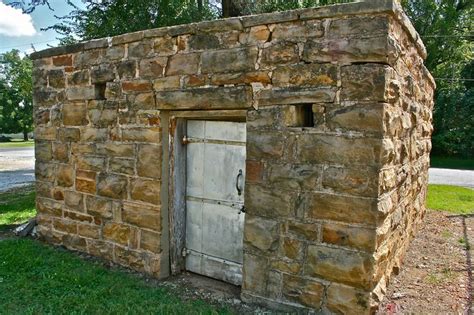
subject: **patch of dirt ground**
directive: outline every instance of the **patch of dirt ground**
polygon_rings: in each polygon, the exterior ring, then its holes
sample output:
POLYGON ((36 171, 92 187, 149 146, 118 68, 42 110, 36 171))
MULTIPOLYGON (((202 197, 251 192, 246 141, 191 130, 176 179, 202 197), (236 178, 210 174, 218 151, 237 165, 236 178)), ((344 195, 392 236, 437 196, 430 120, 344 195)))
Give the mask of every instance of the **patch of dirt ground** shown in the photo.
POLYGON ((393 276, 386 295, 379 309, 379 314, 459 314, 470 313, 471 303, 471 264, 469 252, 469 240, 474 241, 468 235, 473 233, 474 221, 468 217, 459 216, 442 212, 428 211, 424 220, 423 224, 409 248, 398 276, 393 276))

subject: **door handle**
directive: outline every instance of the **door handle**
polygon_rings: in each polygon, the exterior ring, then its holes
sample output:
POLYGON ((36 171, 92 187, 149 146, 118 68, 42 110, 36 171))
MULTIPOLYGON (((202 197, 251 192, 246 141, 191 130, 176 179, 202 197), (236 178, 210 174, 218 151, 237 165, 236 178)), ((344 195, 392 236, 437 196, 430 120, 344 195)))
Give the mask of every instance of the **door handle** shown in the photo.
POLYGON ((236 178, 236 189, 238 193, 239 196, 242 195, 242 191, 241 180, 243 178, 243 174, 242 169, 240 169, 236 178))

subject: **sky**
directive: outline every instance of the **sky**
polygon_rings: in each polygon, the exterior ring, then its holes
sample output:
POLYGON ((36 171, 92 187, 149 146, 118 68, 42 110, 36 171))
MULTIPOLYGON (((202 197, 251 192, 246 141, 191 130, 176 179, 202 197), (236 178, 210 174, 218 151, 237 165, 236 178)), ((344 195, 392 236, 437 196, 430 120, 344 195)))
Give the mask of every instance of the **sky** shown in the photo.
MULTIPOLYGON (((40 6, 30 14, 24 14, 21 9, 13 8, 7 4, 13 0, 0 0, 0 54, 13 49, 17 49, 24 53, 29 53, 33 52, 31 45, 32 43, 37 52, 50 46, 55 46, 60 42, 56 39, 60 36, 54 30, 45 31, 41 31, 42 28, 55 24, 57 20, 53 15, 63 16, 69 13, 72 8, 63 0, 50 0, 50 4, 54 11, 52 11, 46 6, 40 6)), ((81 2, 77 1, 79 5, 84 6, 81 2)))

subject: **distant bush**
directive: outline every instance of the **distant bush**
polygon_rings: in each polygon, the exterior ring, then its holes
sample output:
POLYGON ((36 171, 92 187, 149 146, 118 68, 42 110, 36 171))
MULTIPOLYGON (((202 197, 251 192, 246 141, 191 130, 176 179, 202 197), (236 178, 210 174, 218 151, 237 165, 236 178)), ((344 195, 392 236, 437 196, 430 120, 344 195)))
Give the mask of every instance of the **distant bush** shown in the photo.
POLYGON ((11 138, 6 136, 0 135, 0 142, 11 142, 11 138))

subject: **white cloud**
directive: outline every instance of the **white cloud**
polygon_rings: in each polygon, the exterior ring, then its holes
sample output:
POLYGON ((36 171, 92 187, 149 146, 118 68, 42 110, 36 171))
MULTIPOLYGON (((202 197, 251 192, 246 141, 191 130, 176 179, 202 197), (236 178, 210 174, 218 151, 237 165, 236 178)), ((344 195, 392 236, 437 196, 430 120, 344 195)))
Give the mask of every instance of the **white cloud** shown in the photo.
POLYGON ((16 9, 9 6, 1 2, 0 3, 0 34, 12 37, 31 36, 35 35, 37 33, 33 24, 31 16, 23 13, 21 9, 16 9))

